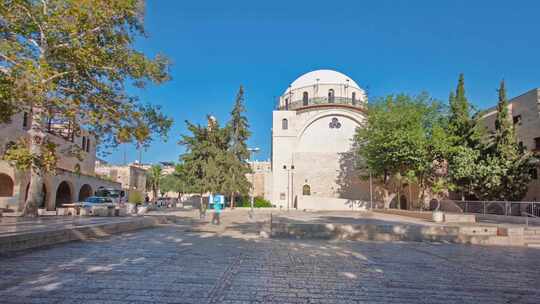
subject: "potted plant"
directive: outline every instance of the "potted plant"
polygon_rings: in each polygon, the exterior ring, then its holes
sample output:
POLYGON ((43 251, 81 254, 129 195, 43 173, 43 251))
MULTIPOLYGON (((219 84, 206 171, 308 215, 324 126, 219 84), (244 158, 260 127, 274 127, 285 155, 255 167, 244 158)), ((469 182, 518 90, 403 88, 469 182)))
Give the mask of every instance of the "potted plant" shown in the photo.
POLYGON ((433 184, 431 188, 431 192, 433 193, 436 198, 437 203, 437 207, 433 211, 432 218, 434 222, 440 223, 444 221, 444 211, 440 210, 441 206, 440 202, 441 200, 440 198, 449 191, 452 191, 454 188, 453 184, 449 183, 445 178, 439 176, 433 184))

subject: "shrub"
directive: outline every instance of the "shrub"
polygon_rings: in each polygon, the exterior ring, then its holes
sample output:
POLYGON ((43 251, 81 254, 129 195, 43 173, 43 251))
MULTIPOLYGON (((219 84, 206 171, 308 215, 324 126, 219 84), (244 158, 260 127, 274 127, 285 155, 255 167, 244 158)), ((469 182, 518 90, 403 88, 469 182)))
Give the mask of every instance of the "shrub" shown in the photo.
MULTIPOLYGON (((254 202, 254 208, 267 208, 272 207, 270 201, 263 199, 265 198, 259 197, 255 197, 254 202)), ((246 197, 239 197, 235 204, 238 207, 250 207, 251 205, 249 196, 244 196, 246 197)))

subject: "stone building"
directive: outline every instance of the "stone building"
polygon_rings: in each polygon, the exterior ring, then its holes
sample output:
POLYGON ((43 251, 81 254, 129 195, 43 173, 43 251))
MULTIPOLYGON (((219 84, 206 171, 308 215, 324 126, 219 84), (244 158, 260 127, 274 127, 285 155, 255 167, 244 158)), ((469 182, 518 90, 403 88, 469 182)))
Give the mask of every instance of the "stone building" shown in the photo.
POLYGON ((123 190, 134 190, 145 191, 146 185, 146 176, 147 170, 143 168, 138 164, 136 163, 125 165, 113 165, 98 161, 96 164, 96 174, 103 176, 113 181, 120 183, 123 190))
POLYGON ((272 174, 270 161, 250 161, 249 164, 253 172, 246 175, 247 179, 252 183, 253 187, 253 193, 255 197, 267 197, 271 196, 271 178, 272 174))
MULTIPOLYGON (((519 144, 529 150, 540 154, 540 87, 527 92, 510 100, 508 106, 509 113, 512 117, 519 144)), ((533 181, 530 183, 528 192, 524 200, 527 201, 536 201, 540 200, 540 180, 538 176, 540 169, 538 166, 533 172, 533 181)), ((497 111, 496 106, 487 110, 483 118, 485 124, 489 131, 495 130, 495 122, 497 111)))
POLYGON ((369 183, 361 180, 358 173, 355 169, 353 157, 353 137, 357 128, 361 127, 366 118, 367 97, 365 91, 351 78, 341 73, 330 70, 317 70, 301 76, 290 84, 279 99, 278 107, 273 113, 271 169, 272 173, 271 190, 268 197, 274 205, 281 208, 348 210, 365 207, 369 200, 369 183))
MULTIPOLYGON (((120 184, 99 178, 95 174, 96 146, 96 140, 90 133, 83 130, 75 132, 68 123, 63 123, 50 119, 47 127, 48 139, 57 144, 58 162, 55 174, 45 175, 44 180, 44 201, 40 203, 38 207, 53 210, 62 204, 83 200, 94 193, 99 187, 120 188, 120 184), (74 148, 80 149, 82 161, 72 152, 74 148)), ((18 210, 23 204, 27 198, 30 176, 30 172, 21 172, 12 167, 8 162, 0 160, 0 209, 18 210)), ((28 138, 31 124, 31 115, 27 112, 22 112, 13 116, 10 123, 0 125, 0 157, 4 154, 8 147, 22 138, 28 138)))

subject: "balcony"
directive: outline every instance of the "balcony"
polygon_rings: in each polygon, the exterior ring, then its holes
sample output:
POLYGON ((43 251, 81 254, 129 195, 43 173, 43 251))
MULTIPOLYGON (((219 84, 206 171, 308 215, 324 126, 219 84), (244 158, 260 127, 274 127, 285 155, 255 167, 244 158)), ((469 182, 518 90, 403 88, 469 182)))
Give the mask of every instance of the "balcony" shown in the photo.
POLYGON ((359 100, 354 100, 350 98, 342 97, 335 97, 331 98, 327 97, 315 97, 311 98, 302 100, 298 100, 291 102, 286 105, 279 105, 279 99, 275 110, 289 110, 293 111, 321 106, 322 107, 329 107, 334 105, 341 106, 345 106, 353 108, 357 108, 359 110, 366 110, 366 103, 359 100))

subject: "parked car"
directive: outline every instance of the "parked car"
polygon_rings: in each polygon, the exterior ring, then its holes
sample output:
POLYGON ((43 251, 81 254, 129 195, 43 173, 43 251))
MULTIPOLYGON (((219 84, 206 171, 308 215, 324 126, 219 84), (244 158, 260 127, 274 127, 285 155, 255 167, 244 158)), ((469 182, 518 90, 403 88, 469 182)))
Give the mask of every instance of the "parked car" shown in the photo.
POLYGON ((80 202, 81 206, 84 208, 89 208, 95 206, 114 206, 112 199, 107 197, 92 196, 87 198, 82 202, 80 202))

